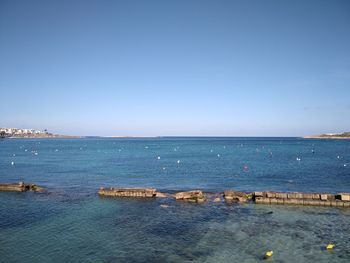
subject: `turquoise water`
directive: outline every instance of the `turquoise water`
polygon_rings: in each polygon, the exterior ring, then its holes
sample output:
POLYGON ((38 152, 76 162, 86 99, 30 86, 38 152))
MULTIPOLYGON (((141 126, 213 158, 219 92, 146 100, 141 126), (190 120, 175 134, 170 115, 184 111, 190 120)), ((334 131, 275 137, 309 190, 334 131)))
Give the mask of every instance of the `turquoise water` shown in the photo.
POLYGON ((280 262, 350 262, 350 209, 315 207, 272 206, 248 204, 244 205, 217 203, 209 203, 200 205, 183 203, 165 199, 148 200, 99 198, 96 193, 99 186, 151 186, 166 191, 186 190, 199 188, 205 191, 221 191, 228 188, 249 191, 254 190, 350 192, 350 141, 332 140, 308 140, 289 138, 152 138, 146 139, 55 139, 45 140, 17 139, 0 141, 0 182, 33 182, 48 188, 48 194, 20 193, 0 193, 0 262, 260 262, 265 251, 272 249, 275 255, 267 261, 280 262), (330 252, 323 248, 329 243, 336 243, 335 251, 330 252))

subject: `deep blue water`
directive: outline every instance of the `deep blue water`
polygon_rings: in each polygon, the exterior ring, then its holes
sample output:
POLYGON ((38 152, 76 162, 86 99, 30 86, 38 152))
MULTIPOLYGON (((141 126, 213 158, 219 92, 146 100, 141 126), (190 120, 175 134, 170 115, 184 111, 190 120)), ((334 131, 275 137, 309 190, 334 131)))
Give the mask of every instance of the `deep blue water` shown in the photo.
POLYGON ((0 140, 0 182, 15 182, 22 181, 35 183, 49 189, 47 194, 21 193, 0 193, 0 262, 251 262, 260 261, 266 250, 273 249, 275 253, 272 260, 279 262, 350 262, 350 209, 311 207, 298 207, 254 205, 232 205, 207 203, 202 205, 188 204, 165 199, 147 200, 99 198, 96 194, 99 186, 154 187, 163 191, 171 191, 195 189, 217 192, 230 188, 247 191, 262 190, 320 192, 350 192, 350 140, 310 140, 295 138, 154 138, 136 139, 12 139, 0 140), (328 242, 336 243, 336 249, 331 253, 323 249, 328 242))

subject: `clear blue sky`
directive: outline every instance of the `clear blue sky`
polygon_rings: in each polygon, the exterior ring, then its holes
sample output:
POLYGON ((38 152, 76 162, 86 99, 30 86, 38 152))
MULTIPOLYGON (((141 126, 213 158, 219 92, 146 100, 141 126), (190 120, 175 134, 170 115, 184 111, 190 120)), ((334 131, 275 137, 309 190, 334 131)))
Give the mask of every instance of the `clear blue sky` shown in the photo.
POLYGON ((148 135, 295 136, 350 130, 350 1, 329 0, 301 1, 219 1, 163 0, 155 1, 59 0, 55 1, 41 0, 0 0, 0 126, 45 129, 59 133, 77 135, 148 135))

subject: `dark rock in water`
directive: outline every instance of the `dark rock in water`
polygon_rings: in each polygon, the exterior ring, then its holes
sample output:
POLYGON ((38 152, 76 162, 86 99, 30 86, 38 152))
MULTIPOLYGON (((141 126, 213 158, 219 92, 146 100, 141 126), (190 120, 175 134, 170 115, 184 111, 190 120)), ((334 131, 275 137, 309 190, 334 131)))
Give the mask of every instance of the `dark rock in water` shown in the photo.
POLYGON ((38 192, 45 192, 45 189, 34 184, 30 184, 26 186, 27 189, 31 191, 38 192))

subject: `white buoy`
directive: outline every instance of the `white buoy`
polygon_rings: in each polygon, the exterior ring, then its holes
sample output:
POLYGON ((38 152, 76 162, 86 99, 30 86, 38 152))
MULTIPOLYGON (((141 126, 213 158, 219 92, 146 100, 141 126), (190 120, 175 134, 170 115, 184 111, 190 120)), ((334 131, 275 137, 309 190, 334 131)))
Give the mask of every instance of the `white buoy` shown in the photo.
POLYGON ((217 157, 220 157, 220 154, 217 154, 217 157))
POLYGON ((12 160, 11 165, 14 165, 14 162, 12 160))
POLYGON ((346 167, 348 165, 345 164, 342 166, 346 167))
POLYGON ((36 152, 33 154, 38 155, 38 153, 36 152))
POLYGON ((160 160, 160 156, 158 156, 157 159, 160 160))
POLYGON ((180 160, 177 160, 178 165, 180 162, 180 160))

